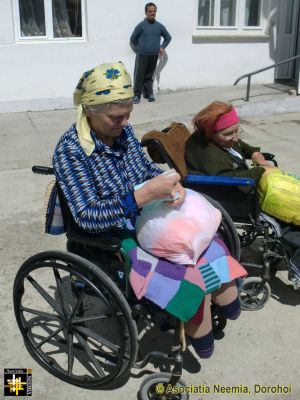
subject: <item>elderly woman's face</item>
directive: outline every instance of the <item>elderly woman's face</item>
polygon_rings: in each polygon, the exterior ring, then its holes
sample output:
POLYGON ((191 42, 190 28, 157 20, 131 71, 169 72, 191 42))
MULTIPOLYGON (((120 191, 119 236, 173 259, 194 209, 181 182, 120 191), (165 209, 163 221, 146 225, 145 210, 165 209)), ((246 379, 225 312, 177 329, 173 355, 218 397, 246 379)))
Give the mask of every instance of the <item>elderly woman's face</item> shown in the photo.
POLYGON ((89 123, 91 128, 101 140, 105 143, 109 145, 113 143, 114 138, 119 136, 122 132, 123 128, 127 125, 130 117, 130 114, 133 108, 132 104, 126 104, 122 105, 118 104, 111 104, 107 111, 101 112, 89 112, 87 115, 89 123))
POLYGON ((239 124, 235 124, 230 127, 223 130, 219 131, 212 136, 212 141, 217 145, 220 147, 227 148, 231 148, 238 140, 238 138, 239 124))

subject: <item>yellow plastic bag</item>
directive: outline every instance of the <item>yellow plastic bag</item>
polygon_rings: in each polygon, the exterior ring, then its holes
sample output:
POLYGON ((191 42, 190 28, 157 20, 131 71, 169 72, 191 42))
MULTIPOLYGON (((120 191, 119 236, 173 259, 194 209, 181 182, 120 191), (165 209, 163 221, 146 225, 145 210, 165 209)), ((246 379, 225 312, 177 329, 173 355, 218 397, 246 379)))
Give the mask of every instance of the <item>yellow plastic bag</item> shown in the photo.
POLYGON ((283 221, 297 225, 300 225, 300 177, 286 172, 279 169, 271 169, 266 171, 260 179, 258 188, 260 208, 267 213, 283 221))

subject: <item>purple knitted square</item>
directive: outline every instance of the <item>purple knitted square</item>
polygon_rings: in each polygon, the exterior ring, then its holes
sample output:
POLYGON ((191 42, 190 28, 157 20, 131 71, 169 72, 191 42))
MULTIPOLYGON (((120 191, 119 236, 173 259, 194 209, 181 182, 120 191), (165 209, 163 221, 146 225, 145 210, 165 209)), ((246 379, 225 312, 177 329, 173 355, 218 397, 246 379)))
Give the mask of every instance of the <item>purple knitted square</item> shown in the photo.
POLYGON ((150 271, 152 267, 152 265, 150 261, 140 259, 136 258, 138 257, 137 249, 134 249, 129 252, 129 254, 132 264, 132 268, 135 272, 144 277, 146 277, 150 271))
POLYGON ((202 253, 201 257, 203 257, 209 262, 213 261, 218 258, 229 254, 227 247, 221 239, 215 236, 208 248, 202 253))
POLYGON ((152 301, 163 309, 165 309, 168 304, 171 300, 175 296, 179 289, 181 282, 179 281, 168 278, 160 274, 155 272, 150 281, 145 294, 145 297, 152 301))
POLYGON ((183 279, 186 272, 186 267, 182 265, 176 264, 171 263, 166 260, 159 259, 158 263, 156 267, 155 272, 156 272, 166 277, 177 281, 181 281, 183 279))

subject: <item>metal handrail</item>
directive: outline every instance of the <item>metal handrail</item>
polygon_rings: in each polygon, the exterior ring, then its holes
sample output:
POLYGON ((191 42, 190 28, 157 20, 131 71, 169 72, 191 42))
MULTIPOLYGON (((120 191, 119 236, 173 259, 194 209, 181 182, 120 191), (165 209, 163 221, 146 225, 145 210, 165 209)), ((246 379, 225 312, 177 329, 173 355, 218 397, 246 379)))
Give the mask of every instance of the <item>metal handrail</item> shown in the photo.
POLYGON ((234 86, 242 79, 248 77, 247 84, 246 98, 244 99, 247 101, 249 101, 250 92, 251 76, 259 73, 269 69, 273 68, 291 61, 296 59, 300 57, 300 53, 299 55, 292 57, 277 63, 271 65, 252 72, 241 76, 234 82, 234 86))

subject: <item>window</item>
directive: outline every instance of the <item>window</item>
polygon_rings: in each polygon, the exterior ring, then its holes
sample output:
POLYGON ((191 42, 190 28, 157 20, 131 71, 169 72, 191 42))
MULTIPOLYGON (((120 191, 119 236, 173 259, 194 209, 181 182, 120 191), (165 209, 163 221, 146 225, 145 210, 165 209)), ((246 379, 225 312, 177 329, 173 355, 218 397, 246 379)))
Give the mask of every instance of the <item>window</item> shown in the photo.
POLYGON ((244 26, 259 26, 260 24, 260 0, 246 0, 244 26))
POLYGON ((230 28, 235 27, 239 28, 250 27, 260 27, 260 12, 261 4, 260 0, 198 0, 198 28, 230 28))
POLYGON ((235 26, 236 22, 236 1, 234 0, 221 0, 220 5, 220 25, 223 26, 235 26))
POLYGON ((84 30, 83 27, 83 11, 82 0, 16 0, 16 12, 18 35, 21 40, 26 39, 51 39, 82 38, 84 30))

